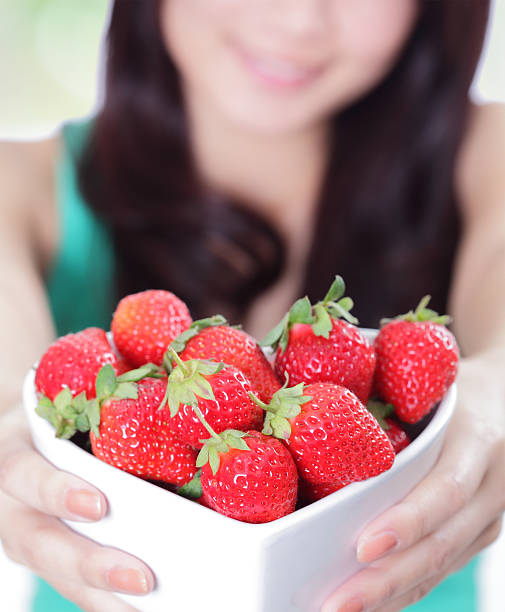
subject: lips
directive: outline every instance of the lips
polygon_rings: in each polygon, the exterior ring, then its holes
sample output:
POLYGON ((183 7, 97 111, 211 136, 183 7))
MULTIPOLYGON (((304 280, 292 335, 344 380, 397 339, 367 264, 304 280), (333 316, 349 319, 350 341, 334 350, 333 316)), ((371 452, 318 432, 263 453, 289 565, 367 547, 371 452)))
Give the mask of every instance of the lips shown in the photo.
POLYGON ((272 87, 281 88, 296 88, 309 85, 317 79, 325 69, 325 63, 307 65, 298 61, 275 55, 262 52, 251 51, 241 46, 234 45, 237 54, 240 59, 242 64, 250 73, 264 84, 272 87))

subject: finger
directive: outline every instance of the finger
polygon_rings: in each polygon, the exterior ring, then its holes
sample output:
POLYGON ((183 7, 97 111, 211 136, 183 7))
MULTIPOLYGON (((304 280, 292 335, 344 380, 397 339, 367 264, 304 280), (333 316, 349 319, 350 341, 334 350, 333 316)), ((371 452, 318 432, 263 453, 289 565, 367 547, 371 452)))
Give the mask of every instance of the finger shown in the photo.
POLYGON ((56 469, 35 450, 28 441, 21 438, 13 440, 4 444, 0 451, 0 489, 12 497, 46 514, 75 521, 96 521, 102 519, 107 510, 107 504, 105 496, 97 489, 74 475, 56 469))
POLYGON ((155 579, 150 569, 138 559, 124 552, 111 548, 104 547, 77 534, 57 519, 22 506, 16 502, 11 502, 10 512, 2 508, 0 530, 5 535, 2 540, 5 550, 11 559, 32 569, 35 573, 49 576, 68 583, 74 583, 81 587, 85 585, 98 589, 144 596, 154 588, 155 579), (5 523, 9 524, 8 531, 5 523))
POLYGON ((364 609, 373 609, 403 595, 427 580, 436 580, 445 575, 458 558, 476 542, 475 533, 479 534, 493 522, 501 510, 500 503, 496 500, 495 489, 490 480, 487 487, 483 487, 473 502, 439 529, 407 550, 401 551, 376 562, 353 577, 338 590, 322 607, 322 612, 333 612, 340 609, 344 604, 354 600, 362 603, 364 609))
POLYGON ((359 561, 366 563, 376 560, 393 551, 405 550, 432 532, 464 507, 473 496, 481 483, 489 463, 487 454, 477 440, 459 434, 447 440, 440 458, 432 472, 400 503, 394 506, 368 525, 359 538, 357 545, 357 556, 359 561))
POLYGON ((448 576, 459 571, 464 567, 480 552, 495 541, 501 532, 502 522, 501 517, 492 522, 466 551, 441 575, 422 582, 400 597, 393 600, 384 605, 375 608, 375 612, 396 612, 416 603, 426 596, 448 576))
POLYGON ((72 602, 85 612, 141 612, 138 609, 133 607, 111 593, 87 587, 80 586, 74 583, 70 583, 59 580, 54 580, 47 576, 40 576, 65 598, 72 602))

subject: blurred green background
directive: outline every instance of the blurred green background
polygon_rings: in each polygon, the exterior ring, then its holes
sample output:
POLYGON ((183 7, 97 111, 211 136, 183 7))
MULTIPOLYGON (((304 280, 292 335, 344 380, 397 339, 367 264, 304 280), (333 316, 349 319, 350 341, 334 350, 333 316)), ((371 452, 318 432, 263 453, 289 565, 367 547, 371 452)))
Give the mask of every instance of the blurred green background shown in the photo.
POLYGON ((92 111, 95 103, 98 65, 101 37, 109 6, 108 0, 0 0, 0 136, 4 138, 15 137, 34 137, 48 132, 66 118, 84 115, 92 111))

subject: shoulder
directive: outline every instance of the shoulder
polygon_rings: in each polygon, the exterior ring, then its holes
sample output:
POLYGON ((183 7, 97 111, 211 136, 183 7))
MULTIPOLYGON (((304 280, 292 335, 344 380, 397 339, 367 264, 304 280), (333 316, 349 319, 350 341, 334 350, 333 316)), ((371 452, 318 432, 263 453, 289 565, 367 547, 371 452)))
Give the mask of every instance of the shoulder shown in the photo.
POLYGON ((29 142, 0 141, 0 201, 3 206, 7 206, 5 194, 17 194, 22 197, 29 197, 30 192, 36 193, 40 189, 51 185, 54 166, 59 146, 59 137, 49 139, 29 142))
POLYGON ((472 105, 469 121, 456 164, 456 187, 461 204, 463 216, 469 220, 477 216, 505 213, 505 104, 472 105))
POLYGON ((0 228, 4 229, 0 234, 8 233, 10 239, 25 243, 29 242, 33 248, 41 257, 43 264, 50 258, 55 247, 58 222, 56 215, 54 192, 54 181, 55 165, 59 152, 60 140, 58 136, 50 139, 30 142, 14 142, 0 141, 0 228))

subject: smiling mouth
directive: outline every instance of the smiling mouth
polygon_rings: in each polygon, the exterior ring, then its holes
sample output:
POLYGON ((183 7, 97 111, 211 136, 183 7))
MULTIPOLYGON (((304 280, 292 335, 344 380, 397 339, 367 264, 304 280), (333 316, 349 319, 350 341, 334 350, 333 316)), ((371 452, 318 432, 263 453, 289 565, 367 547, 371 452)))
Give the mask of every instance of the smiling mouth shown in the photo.
POLYGON ((240 60, 242 65, 258 80, 263 84, 276 89, 296 89, 309 86, 324 72, 326 65, 320 64, 316 66, 306 67, 297 62, 282 58, 272 56, 262 53, 252 52, 237 45, 233 45, 234 49, 240 60))

